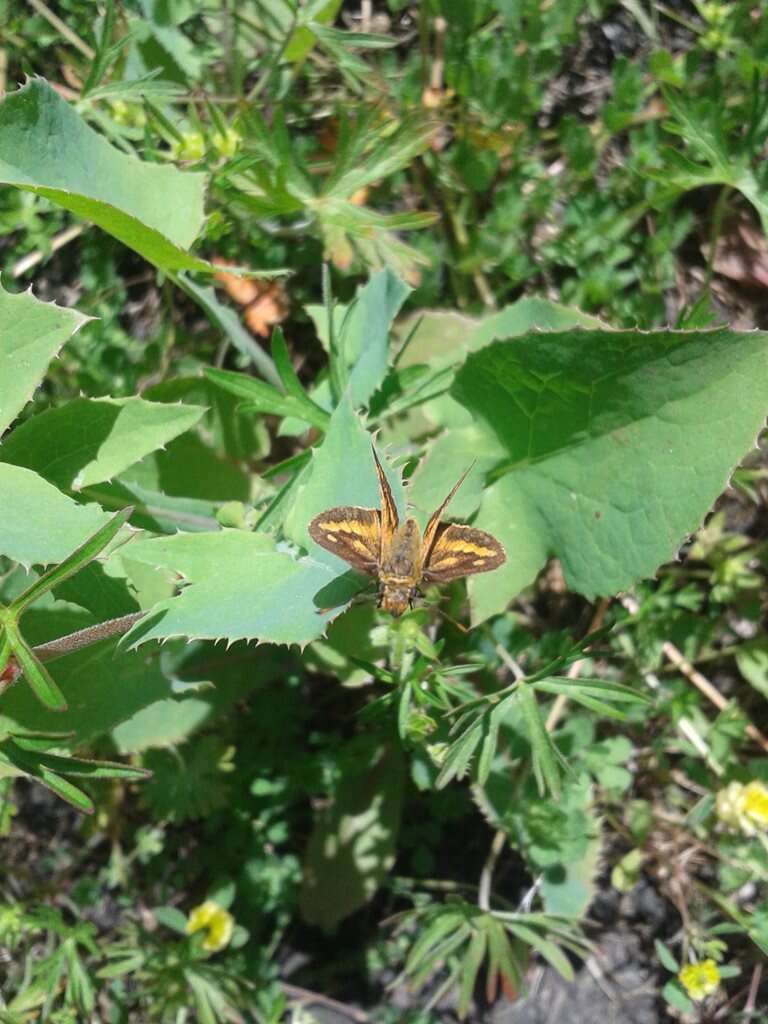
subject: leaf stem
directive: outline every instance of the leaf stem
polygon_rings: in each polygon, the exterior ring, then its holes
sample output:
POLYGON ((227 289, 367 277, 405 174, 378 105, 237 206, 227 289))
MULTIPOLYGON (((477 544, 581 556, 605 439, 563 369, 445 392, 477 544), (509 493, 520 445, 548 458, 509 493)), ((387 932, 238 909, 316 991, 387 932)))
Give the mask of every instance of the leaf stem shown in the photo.
POLYGON ((146 614, 143 610, 102 622, 56 639, 47 643, 35 646, 31 649, 40 660, 46 660, 62 656, 110 637, 123 635, 128 632, 136 622, 146 614))

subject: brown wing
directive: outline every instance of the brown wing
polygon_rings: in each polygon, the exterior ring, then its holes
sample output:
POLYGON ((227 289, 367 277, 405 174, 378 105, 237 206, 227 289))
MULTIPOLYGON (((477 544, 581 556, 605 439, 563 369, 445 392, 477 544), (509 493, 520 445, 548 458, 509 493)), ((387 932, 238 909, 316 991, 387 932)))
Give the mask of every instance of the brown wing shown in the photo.
POLYGON ((422 555, 423 563, 426 564, 429 560, 430 552, 436 537, 442 514, 453 497, 474 465, 474 461, 461 476, 442 503, 430 518, 424 531, 422 541, 422 555))
POLYGON ((485 532, 463 524, 439 524, 433 546, 423 570, 423 579, 428 582, 445 582, 472 574, 489 571, 497 568, 506 562, 506 554, 501 544, 492 536, 485 532))
POLYGON ((360 571, 376 576, 380 560, 381 542, 380 514, 378 510, 350 506, 332 508, 314 517, 308 527, 309 535, 317 544, 341 558, 360 571))
POLYGON ((381 530, 383 538, 389 538, 398 527, 399 521, 397 510, 389 484, 375 450, 372 445, 372 452, 378 478, 381 506, 381 530))

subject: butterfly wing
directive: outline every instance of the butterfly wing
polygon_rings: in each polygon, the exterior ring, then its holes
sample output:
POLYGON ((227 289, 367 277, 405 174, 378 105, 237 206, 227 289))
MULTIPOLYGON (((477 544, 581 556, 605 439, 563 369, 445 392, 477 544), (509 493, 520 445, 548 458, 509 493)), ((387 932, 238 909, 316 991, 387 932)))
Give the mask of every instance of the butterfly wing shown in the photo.
POLYGON ((449 524, 438 524, 434 532, 434 540, 423 570, 423 579, 428 582, 445 582, 469 575, 496 569, 506 561, 506 554, 501 544, 493 537, 484 531, 466 525, 453 523, 449 524))
POLYGON ((431 550, 435 542, 440 525, 440 519, 445 509, 473 467, 474 461, 461 476, 451 490, 447 496, 430 518, 424 531, 422 541, 422 558, 425 565, 428 563, 431 550))
POLYGON ((375 450, 372 445, 372 452, 378 479, 381 505, 381 533, 383 538, 388 539, 393 535, 399 524, 399 519, 396 505, 388 482, 375 450))
POLYGON ((360 571, 372 575, 376 575, 380 560, 381 548, 381 517, 378 510, 351 506, 343 506, 330 509, 314 517, 308 527, 309 535, 317 544, 341 558, 360 571))

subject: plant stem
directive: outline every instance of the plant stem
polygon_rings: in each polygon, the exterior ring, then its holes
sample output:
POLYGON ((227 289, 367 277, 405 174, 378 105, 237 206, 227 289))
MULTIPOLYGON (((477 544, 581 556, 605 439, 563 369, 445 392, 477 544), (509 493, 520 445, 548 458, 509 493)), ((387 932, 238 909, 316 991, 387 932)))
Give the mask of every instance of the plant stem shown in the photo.
POLYGON ((110 637, 123 635, 128 632, 137 621, 145 615, 145 611, 140 611, 102 622, 56 639, 47 643, 35 646, 32 650, 40 660, 47 660, 67 654, 93 644, 110 637))

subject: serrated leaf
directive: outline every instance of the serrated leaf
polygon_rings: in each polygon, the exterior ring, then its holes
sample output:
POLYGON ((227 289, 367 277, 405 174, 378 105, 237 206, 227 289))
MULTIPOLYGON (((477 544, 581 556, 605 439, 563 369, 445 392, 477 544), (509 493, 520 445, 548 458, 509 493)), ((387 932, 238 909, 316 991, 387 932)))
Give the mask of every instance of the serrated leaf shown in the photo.
POLYGON ((254 639, 271 643, 303 645, 323 633, 328 623, 359 588, 359 583, 340 577, 332 568, 311 558, 298 559, 274 548, 274 539, 264 534, 252 534, 237 530, 224 530, 213 533, 180 534, 132 543, 127 553, 131 560, 174 571, 188 581, 177 597, 161 602, 123 638, 126 645, 178 636, 205 639, 254 639))
POLYGON ((79 505, 37 474, 24 468, 0 463, 0 493, 4 496, 3 513, 0 517, 0 553, 26 566, 61 562, 99 528, 109 521, 109 516, 96 505, 79 505))
POLYGON ((555 798, 559 798, 561 790, 560 777, 551 738, 544 726, 533 690, 529 684, 521 682, 516 692, 517 700, 524 719, 533 757, 533 766, 540 792, 544 792, 545 788, 549 790, 555 798))
POLYGON ((73 309, 61 308, 51 303, 40 302, 27 292, 16 294, 6 292, 0 284, 0 436, 30 399, 45 375, 49 363, 65 343, 90 318, 73 309))
POLYGON ((22 466, 35 471, 58 487, 79 489, 111 479, 150 453, 163 446, 195 424, 206 410, 196 406, 150 402, 136 396, 122 399, 74 399, 55 409, 46 410, 17 427, 5 440, 0 451, 0 459, 4 462, 22 466))
POLYGON ((445 753, 443 763, 436 781, 437 788, 443 788, 454 778, 461 778, 466 772, 470 762, 483 737, 483 721, 481 718, 468 728, 458 739, 454 741, 445 753))
POLYGON ((497 572, 473 578, 469 583, 475 622, 503 609, 518 591, 531 582, 549 554, 560 557, 568 586, 591 597, 622 591, 672 557, 683 538, 696 529, 737 463, 755 442, 768 408, 768 335, 758 331, 742 333, 720 328, 715 330, 642 332, 595 330, 526 334, 508 342, 496 342, 469 357, 456 378, 451 394, 471 412, 493 442, 503 444, 508 454, 504 474, 485 494, 476 524, 497 536, 516 555, 497 572), (692 461, 690 451, 706 440, 708 459, 692 461))

